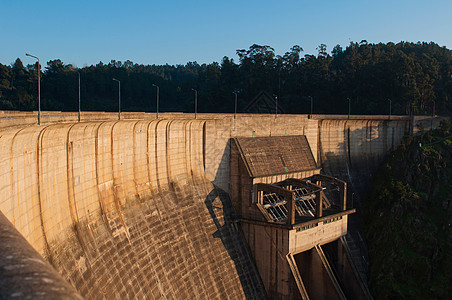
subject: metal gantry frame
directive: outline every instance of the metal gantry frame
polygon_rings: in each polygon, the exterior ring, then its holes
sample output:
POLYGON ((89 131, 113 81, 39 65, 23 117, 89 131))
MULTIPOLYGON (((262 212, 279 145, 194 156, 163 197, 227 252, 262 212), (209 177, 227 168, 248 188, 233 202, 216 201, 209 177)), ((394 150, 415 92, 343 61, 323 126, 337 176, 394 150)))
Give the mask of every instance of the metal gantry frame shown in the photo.
POLYGON ((258 183, 254 185, 254 194, 256 205, 262 213, 267 221, 272 222, 294 224, 296 217, 305 217, 318 218, 323 216, 323 210, 330 208, 332 204, 325 195, 326 185, 332 185, 335 192, 339 191, 339 201, 334 205, 344 211, 346 207, 345 197, 346 193, 346 183, 333 177, 318 174, 302 180, 290 178, 280 182, 273 184, 258 183))

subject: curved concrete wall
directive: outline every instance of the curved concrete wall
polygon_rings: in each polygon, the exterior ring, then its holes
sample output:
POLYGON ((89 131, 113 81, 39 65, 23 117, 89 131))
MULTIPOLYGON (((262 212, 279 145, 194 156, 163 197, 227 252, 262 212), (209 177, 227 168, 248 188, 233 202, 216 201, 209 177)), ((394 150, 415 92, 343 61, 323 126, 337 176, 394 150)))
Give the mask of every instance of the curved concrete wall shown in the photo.
POLYGON ((369 175, 388 151, 397 146, 408 127, 408 120, 357 119, 331 118, 309 119, 305 116, 240 115, 235 121, 231 115, 200 115, 204 120, 185 119, 187 115, 163 115, 164 120, 133 120, 48 124, 37 126, 17 126, 17 118, 11 118, 11 128, 2 123, 0 131, 0 210, 35 249, 53 265, 55 269, 86 298, 136 298, 146 296, 150 298, 265 298, 260 279, 240 232, 225 217, 231 209, 224 197, 219 197, 219 191, 229 191, 229 141, 231 137, 296 135, 303 134, 307 136, 314 156, 326 173, 353 182, 359 182, 362 174, 369 175))
POLYGON ((319 141, 320 153, 318 160, 326 174, 331 175, 346 180, 350 183, 359 191, 363 190, 365 182, 376 169, 386 154, 396 148, 400 143, 403 137, 408 131, 408 121, 404 120, 361 120, 319 120, 319 141))
POLYGON ((1 131, 0 178, 0 209, 35 249, 86 298, 137 298, 147 296, 151 298, 238 298, 263 296, 260 280, 239 234, 223 217, 223 202, 204 175, 204 121, 192 120, 156 120, 150 121, 122 121, 47 125, 1 131))

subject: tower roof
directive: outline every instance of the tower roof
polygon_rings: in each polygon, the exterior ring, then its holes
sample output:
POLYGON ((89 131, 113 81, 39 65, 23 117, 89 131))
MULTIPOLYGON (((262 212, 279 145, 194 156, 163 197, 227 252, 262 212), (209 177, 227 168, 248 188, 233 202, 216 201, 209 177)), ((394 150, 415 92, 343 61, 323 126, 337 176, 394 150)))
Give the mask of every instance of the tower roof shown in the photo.
POLYGON ((240 138, 235 138, 239 150, 249 173, 250 177, 260 177, 318 169, 308 142, 306 136, 302 135, 296 136, 283 136, 240 138))

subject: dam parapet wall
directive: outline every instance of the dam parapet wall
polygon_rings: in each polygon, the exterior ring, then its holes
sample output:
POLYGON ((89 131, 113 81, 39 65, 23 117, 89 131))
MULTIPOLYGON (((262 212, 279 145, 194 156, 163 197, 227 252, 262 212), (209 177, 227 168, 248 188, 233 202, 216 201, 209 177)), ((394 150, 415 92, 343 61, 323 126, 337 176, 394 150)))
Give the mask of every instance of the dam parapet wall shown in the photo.
MULTIPOLYGON (((228 179, 229 139, 233 137, 306 135, 310 144, 316 160, 326 173, 332 172, 331 175, 344 175, 349 176, 350 171, 343 171, 352 168, 374 168, 385 154, 399 144, 402 136, 410 130, 410 116, 383 116, 351 115, 349 120, 347 115, 315 115, 311 118, 307 115, 274 115, 238 114, 235 120, 233 114, 197 114, 198 119, 207 121, 203 132, 204 138, 205 169, 207 178, 225 191, 229 189, 228 179)), ((37 112, 0 111, 0 128, 35 126, 37 121, 37 112)), ((41 116, 41 125, 66 124, 78 123, 78 114, 74 112, 42 111, 41 116)), ((81 122, 96 122, 117 121, 119 114, 110 112, 81 112, 81 122)), ((121 120, 137 120, 150 121, 155 120, 155 113, 132 112, 121 112, 121 120)), ((427 117, 414 117, 414 124, 421 124, 427 130, 438 125, 440 119, 427 117)), ((194 114, 175 113, 159 113, 160 120, 194 119, 194 114)), ((420 129, 414 125, 414 132, 420 129)))

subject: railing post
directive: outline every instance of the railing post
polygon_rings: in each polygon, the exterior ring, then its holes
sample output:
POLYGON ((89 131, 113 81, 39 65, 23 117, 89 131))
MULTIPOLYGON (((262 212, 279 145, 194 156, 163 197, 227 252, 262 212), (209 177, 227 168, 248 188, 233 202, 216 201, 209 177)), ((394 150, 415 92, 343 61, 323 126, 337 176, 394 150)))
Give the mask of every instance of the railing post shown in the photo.
POLYGON ((316 218, 318 218, 322 217, 323 213, 323 192, 322 190, 318 190, 315 194, 316 194, 316 218))
POLYGON ((295 194, 292 192, 290 192, 290 196, 287 200, 286 198, 287 204, 288 215, 287 218, 287 224, 290 225, 294 225, 295 223, 295 194))
POLYGON ((340 187, 339 186, 340 192, 341 210, 344 211, 346 210, 346 201, 347 193, 347 186, 346 182, 342 182, 342 184, 339 183, 340 187))

